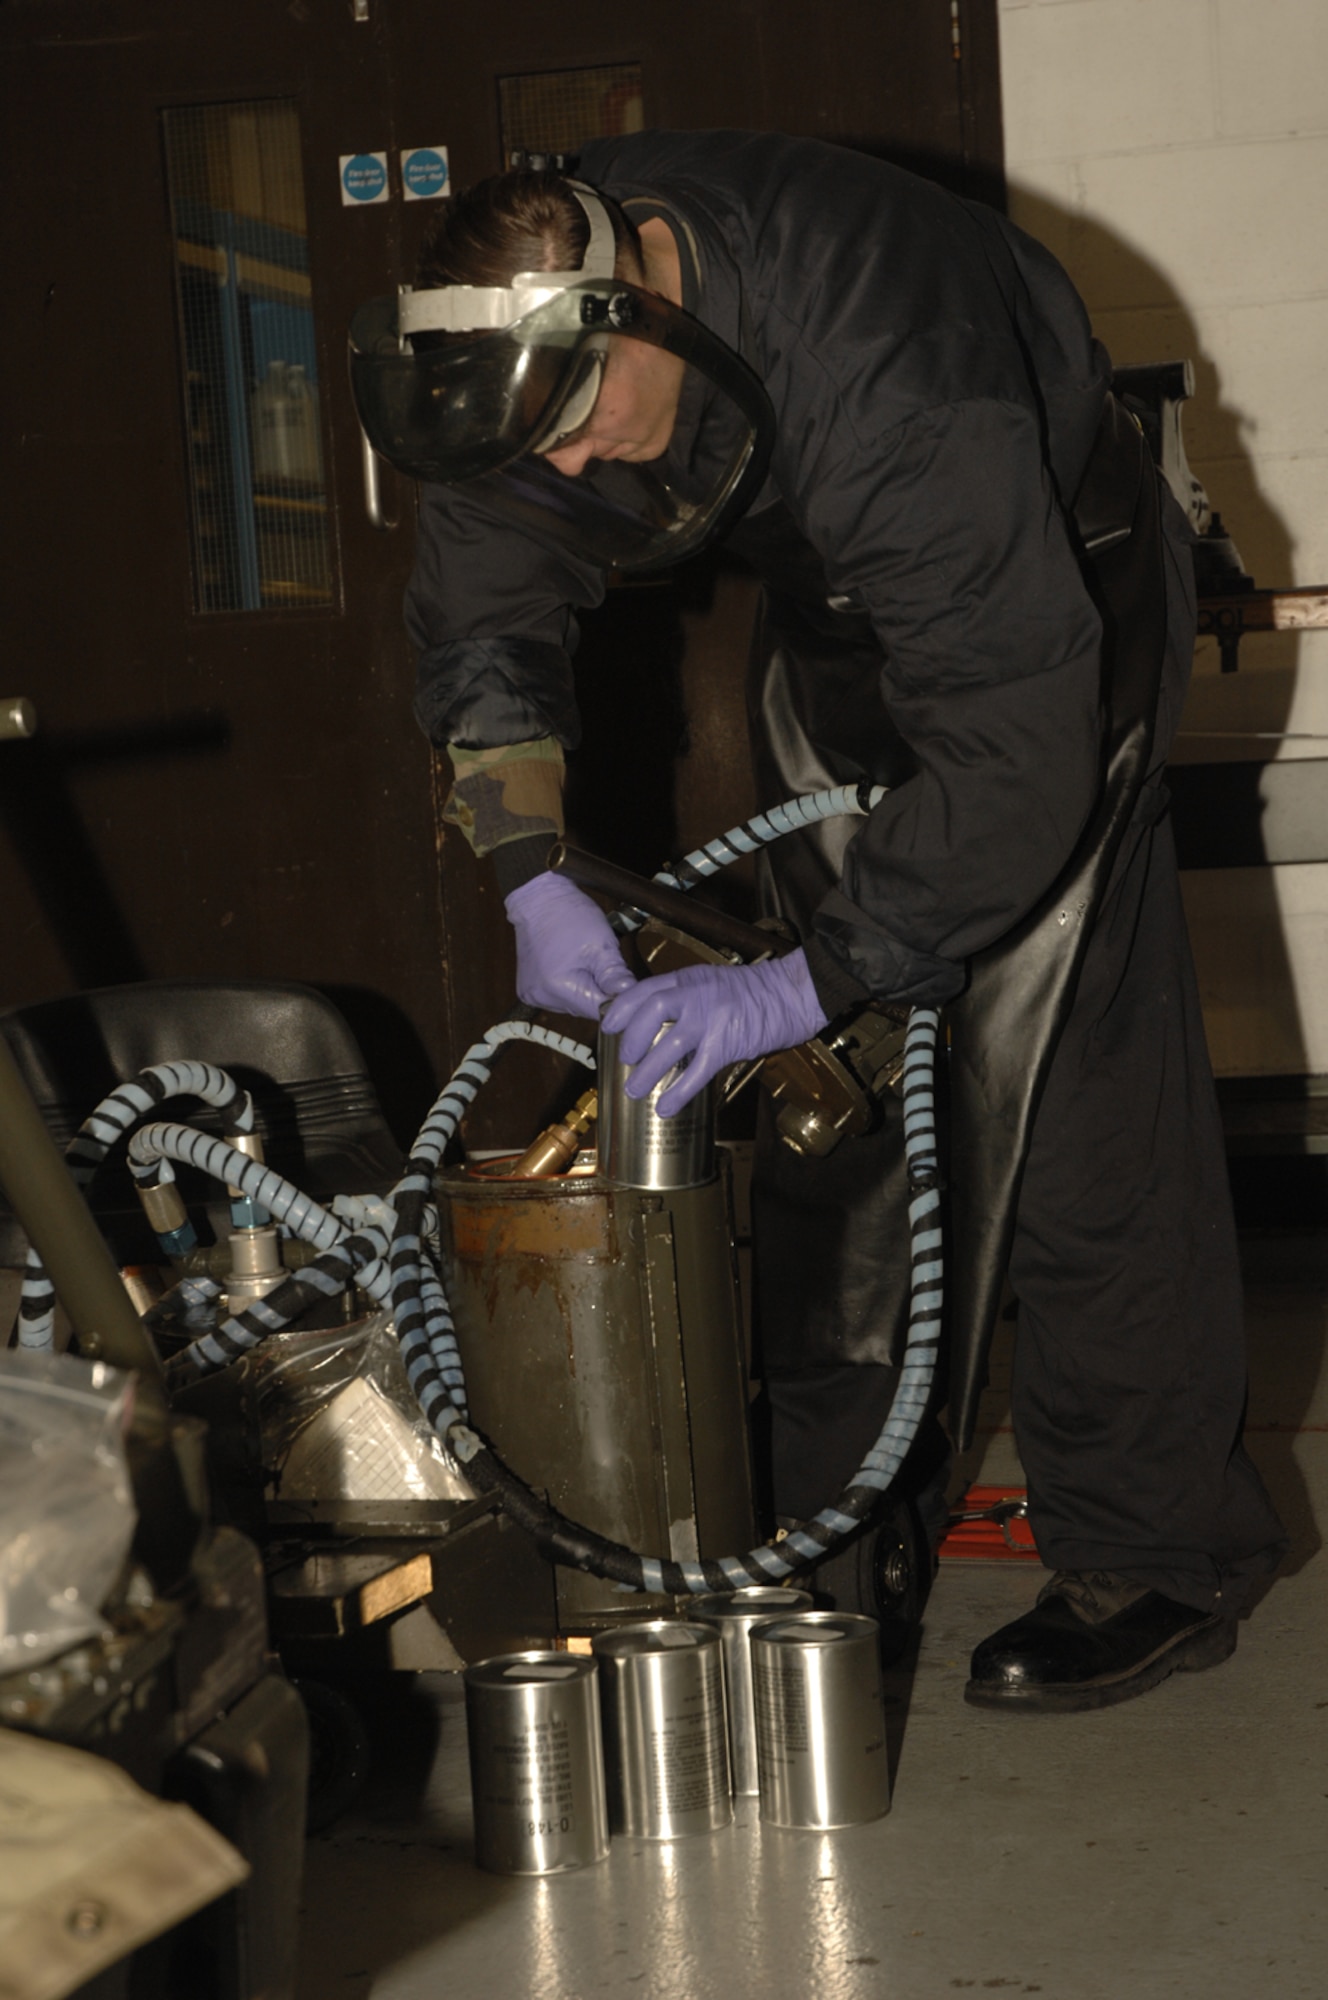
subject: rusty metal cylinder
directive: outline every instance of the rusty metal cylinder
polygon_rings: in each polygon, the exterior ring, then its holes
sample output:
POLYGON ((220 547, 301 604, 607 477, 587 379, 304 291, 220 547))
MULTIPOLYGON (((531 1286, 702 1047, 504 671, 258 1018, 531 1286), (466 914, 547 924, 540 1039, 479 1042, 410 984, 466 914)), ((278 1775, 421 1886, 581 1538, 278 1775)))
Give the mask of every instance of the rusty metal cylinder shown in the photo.
MULTIPOLYGON (((745 1549, 756 1539, 747 1433, 747 1376, 736 1294, 726 1182, 666 1191, 621 1188, 595 1173, 541 1181, 508 1181, 460 1168, 445 1170, 436 1184, 443 1230, 445 1283, 454 1314, 473 1420, 511 1467, 568 1518, 644 1554, 687 1560, 745 1549)), ((609 1582, 561 1566, 556 1573, 558 1627, 565 1632, 590 1631, 673 1608, 665 1595, 625 1596, 609 1582)))

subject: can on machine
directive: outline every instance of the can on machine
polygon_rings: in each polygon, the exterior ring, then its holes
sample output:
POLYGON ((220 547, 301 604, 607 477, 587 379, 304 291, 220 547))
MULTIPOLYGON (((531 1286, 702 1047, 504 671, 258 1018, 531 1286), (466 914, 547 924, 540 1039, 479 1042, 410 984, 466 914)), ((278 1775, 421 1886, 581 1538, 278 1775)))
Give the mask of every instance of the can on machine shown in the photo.
POLYGON ((702 1185, 715 1178, 715 1086, 712 1080, 674 1116, 662 1117, 657 1110, 658 1098, 674 1079, 673 1071, 645 1098, 631 1099, 624 1088, 633 1067, 622 1061, 619 1036, 600 1032, 598 1054, 598 1150, 600 1170, 616 1184, 639 1189, 672 1190, 702 1185))
POLYGON ((754 1627, 750 1637, 761 1819, 783 1828, 825 1830, 873 1821, 890 1808, 889 1771, 880 1680, 878 1623, 864 1615, 813 1610, 769 1619, 754 1627))
POLYGON ((652 1619, 598 1634, 591 1644, 600 1667, 609 1816, 612 1832, 662 1840, 716 1830, 732 1820, 720 1637, 710 1625, 652 1619))
POLYGON ((594 1660, 551 1651, 530 1651, 494 1657, 466 1668, 464 1678, 475 1831, 475 1858, 480 1867, 499 1874, 546 1874, 570 1870, 605 1858, 609 1845, 597 1671, 594 1660))
POLYGON ((759 1792, 751 1667, 750 1636, 753 1625, 774 1615, 812 1609, 813 1599, 809 1592, 792 1587, 752 1585, 692 1598, 688 1607, 690 1618, 714 1626, 721 1636, 732 1788, 734 1796, 754 1796, 759 1792))

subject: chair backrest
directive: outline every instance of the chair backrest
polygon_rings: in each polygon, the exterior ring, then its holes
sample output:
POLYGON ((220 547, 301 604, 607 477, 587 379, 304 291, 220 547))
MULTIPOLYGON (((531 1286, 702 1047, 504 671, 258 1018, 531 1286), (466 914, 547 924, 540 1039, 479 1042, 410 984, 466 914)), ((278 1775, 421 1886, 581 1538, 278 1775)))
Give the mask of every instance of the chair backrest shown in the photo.
MULTIPOLYGON (((361 1051, 341 1013, 322 994, 304 985, 271 982, 154 981, 99 989, 0 1014, 0 1027, 52 1135, 62 1148, 99 1101, 116 1086, 152 1064, 193 1057, 225 1069, 252 1092, 268 1161, 320 1200, 338 1192, 384 1191, 400 1175, 403 1157, 384 1117, 361 1051)), ((157 1253, 120 1158, 100 1170, 89 1191, 90 1203, 122 1262, 151 1261, 157 1253)), ((0 1207, 0 1266, 21 1263, 27 1248, 8 1208, 0 1207)), ((204 1108, 183 1100, 163 1113, 217 1131, 215 1117, 204 1108)), ((181 1188, 191 1205, 217 1200, 221 1190, 181 1173, 181 1188)))

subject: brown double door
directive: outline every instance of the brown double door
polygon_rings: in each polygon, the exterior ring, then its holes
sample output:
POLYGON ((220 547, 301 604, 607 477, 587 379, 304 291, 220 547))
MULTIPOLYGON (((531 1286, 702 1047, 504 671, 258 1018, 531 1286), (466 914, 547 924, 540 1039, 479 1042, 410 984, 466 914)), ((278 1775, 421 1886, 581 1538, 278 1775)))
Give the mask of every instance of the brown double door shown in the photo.
MULTIPOLYGON (((425 0, 230 0, 224 9, 181 8, 171 0, 26 0, 3 10, 4 122, 14 177, 4 219, 5 693, 31 696, 41 723, 31 744, 0 743, 0 873, 8 947, 0 1006, 147 976, 296 978, 338 990, 376 1055, 408 1080, 440 1068, 511 999, 502 911, 466 851, 439 842, 431 758, 410 714, 413 668, 399 612, 411 555, 413 492, 382 467, 382 526, 372 524, 345 366, 345 330, 355 306, 408 276, 438 193, 430 152, 446 147, 452 184, 493 171, 509 144, 554 145, 634 123, 765 126, 854 139, 993 172, 999 160, 992 0, 960 10, 972 47, 953 62, 949 0, 910 4, 782 5, 513 4, 490 10, 445 9, 425 0)), ((701 592, 611 593, 599 658, 632 650, 666 711, 655 781, 679 839, 712 830, 722 803, 745 804, 746 763, 739 725, 745 599, 723 578, 701 592)), ((607 766, 633 747, 608 731, 589 752, 607 766)), ((645 860, 624 816, 621 858, 645 860)), ((595 687, 595 632, 584 669, 595 687)))

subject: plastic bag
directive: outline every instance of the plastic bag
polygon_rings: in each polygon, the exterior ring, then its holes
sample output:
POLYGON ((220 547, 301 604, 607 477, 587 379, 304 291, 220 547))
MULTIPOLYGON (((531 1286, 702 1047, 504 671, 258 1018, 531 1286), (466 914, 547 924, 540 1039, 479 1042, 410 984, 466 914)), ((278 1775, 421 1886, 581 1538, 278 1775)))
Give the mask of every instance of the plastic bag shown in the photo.
POLYGON ((253 1360, 264 1469, 280 1501, 383 1502, 457 1500, 473 1498, 473 1490, 422 1414, 412 1393, 387 1312, 379 1314, 354 1329, 273 1335, 262 1343, 253 1360))
POLYGON ((70 1355, 12 1351, 0 1352, 0 1674, 36 1665, 108 1628, 99 1611, 120 1575, 137 1520, 123 1440, 131 1405, 132 1375, 70 1355))

